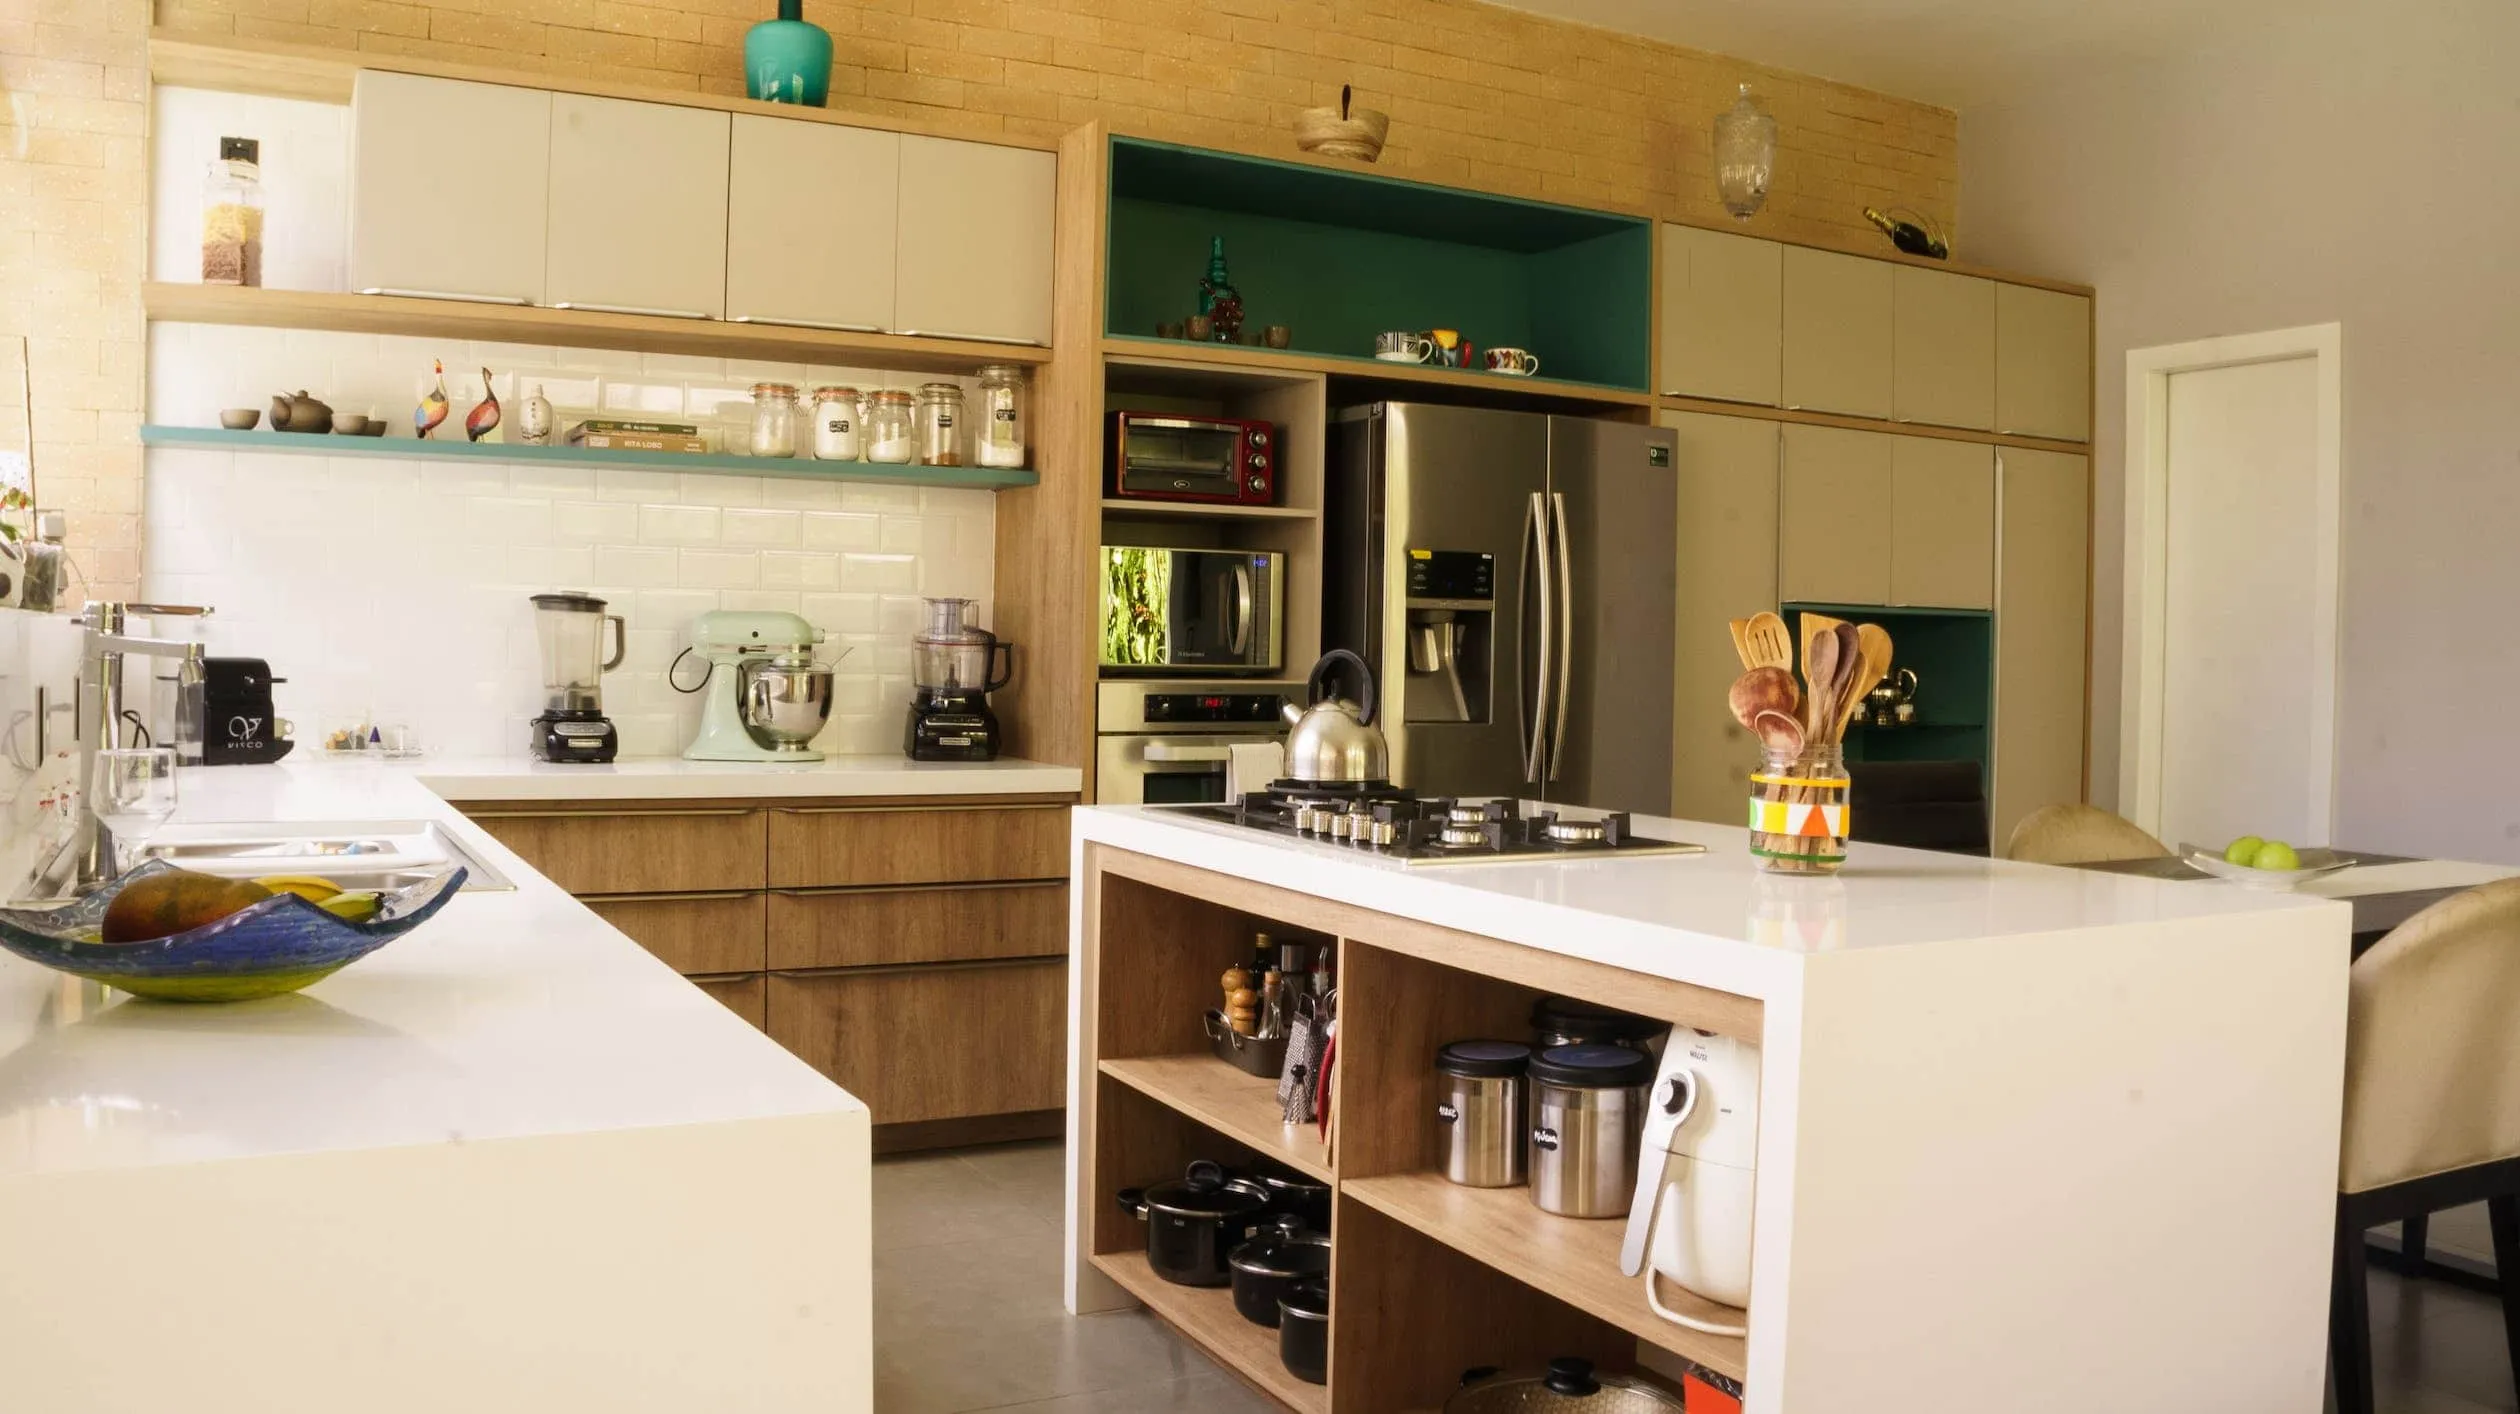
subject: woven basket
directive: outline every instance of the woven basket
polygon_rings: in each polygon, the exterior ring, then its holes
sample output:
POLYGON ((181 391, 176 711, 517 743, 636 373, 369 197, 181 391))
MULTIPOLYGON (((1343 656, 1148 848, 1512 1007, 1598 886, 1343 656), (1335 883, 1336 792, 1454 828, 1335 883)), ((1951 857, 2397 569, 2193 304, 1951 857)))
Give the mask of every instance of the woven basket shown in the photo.
POLYGON ((1343 88, 1342 103, 1338 108, 1321 107, 1301 110, 1294 125, 1298 148, 1310 153, 1370 163, 1377 160, 1387 138, 1390 122, 1388 114, 1374 110, 1350 110, 1347 93, 1343 88))

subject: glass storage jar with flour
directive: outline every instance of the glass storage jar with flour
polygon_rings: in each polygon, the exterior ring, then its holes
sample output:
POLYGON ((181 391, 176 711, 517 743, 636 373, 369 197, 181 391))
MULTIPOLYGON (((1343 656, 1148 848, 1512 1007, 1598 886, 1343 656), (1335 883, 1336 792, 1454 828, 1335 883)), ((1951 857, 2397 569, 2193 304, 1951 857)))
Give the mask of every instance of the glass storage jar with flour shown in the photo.
POLYGON ((862 437, 866 459, 875 463, 906 464, 916 460, 916 446, 914 438, 915 401, 910 391, 899 389, 880 389, 869 397, 862 437))
POLYGON ((976 443, 974 461, 979 466, 993 468, 1023 468, 1026 464, 1026 391, 1024 370, 1013 365, 991 364, 978 369, 979 407, 975 427, 976 443))
POLYGON ((863 454, 863 405, 858 389, 845 386, 819 386, 813 392, 811 447, 815 459, 830 461, 859 461, 863 454))

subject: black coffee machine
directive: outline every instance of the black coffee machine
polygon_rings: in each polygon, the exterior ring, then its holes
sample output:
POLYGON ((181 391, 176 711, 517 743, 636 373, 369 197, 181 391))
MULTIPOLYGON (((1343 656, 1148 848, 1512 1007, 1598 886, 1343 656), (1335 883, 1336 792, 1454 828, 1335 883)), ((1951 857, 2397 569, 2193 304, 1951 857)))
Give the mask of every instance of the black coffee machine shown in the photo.
POLYGON ((1012 645, 965 621, 973 600, 953 598, 929 598, 927 625, 913 641, 913 695, 905 731, 905 752, 913 761, 988 761, 999 753, 999 724, 985 697, 1012 680, 1012 645))
POLYGON ((275 715, 272 686, 287 680, 272 677, 266 659, 211 657, 203 659, 201 748, 203 765, 264 764, 278 761, 291 751, 295 743, 283 734, 283 724, 275 715))

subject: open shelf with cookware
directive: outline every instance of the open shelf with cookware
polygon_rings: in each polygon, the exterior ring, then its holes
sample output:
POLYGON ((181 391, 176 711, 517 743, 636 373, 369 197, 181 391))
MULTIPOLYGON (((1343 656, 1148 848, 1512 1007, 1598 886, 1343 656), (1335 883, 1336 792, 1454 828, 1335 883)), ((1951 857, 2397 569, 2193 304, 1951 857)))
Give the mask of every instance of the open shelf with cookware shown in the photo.
MULTIPOLYGON (((1382 176, 1115 136, 1109 144, 1106 333, 1143 338, 1194 313, 1212 253, 1222 245, 1247 332, 1283 326, 1287 352, 1371 359, 1383 332, 1455 329, 1477 348, 1526 350, 1551 378, 1644 393, 1650 367, 1653 223, 1643 218, 1447 188, 1382 176)), ((1486 377, 1475 351, 1455 373, 1486 377)))
POLYGON ((1734 1392, 1747 1372, 1746 1314, 1662 1279, 1662 1307, 1720 1330, 1702 1331, 1657 1315, 1642 1277, 1621 1274, 1640 1141, 1632 1129, 1579 1129, 1572 1112, 1597 1101, 1536 1088, 1569 1066, 1595 1065, 1622 1093, 1597 1102, 1634 1123, 1657 1065, 1649 1052, 1673 1022, 1696 1044, 1757 1043, 1764 1013, 1749 999, 1488 940, 1099 846, 1088 846, 1078 1046, 1092 1082, 1077 1117, 1082 1255, 1136 1299, 1290 1408, 1352 1414, 1441 1408, 1471 1367, 1537 1368, 1555 1357, 1584 1357, 1609 1377, 1643 1365, 1676 1381, 1683 1371, 1734 1392), (1153 1223, 1113 1200, 1117 1191, 1166 1184, 1169 1207, 1197 1210, 1215 1191, 1274 1168, 1332 1182, 1327 1388, 1288 1379, 1273 1332, 1243 1322, 1225 1291, 1179 1284, 1180 1257, 1155 1261, 1153 1223), (1253 954, 1252 934, 1335 939, 1338 1036, 1330 1077, 1331 1134, 1284 1122, 1275 1081, 1220 1059, 1207 1031, 1225 970, 1253 954), (1562 1070, 1531 1073, 1534 1096, 1486 1121, 1489 1147, 1514 1155, 1514 1174, 1457 1166, 1468 1118, 1438 1056, 1450 1043, 1479 1037, 1528 1044, 1575 1040, 1592 1058, 1541 1048, 1562 1070), (1522 1144, 1533 1126, 1549 1127, 1549 1153, 1522 1144), (1192 1165, 1201 1159, 1220 1166, 1206 1189, 1192 1165))

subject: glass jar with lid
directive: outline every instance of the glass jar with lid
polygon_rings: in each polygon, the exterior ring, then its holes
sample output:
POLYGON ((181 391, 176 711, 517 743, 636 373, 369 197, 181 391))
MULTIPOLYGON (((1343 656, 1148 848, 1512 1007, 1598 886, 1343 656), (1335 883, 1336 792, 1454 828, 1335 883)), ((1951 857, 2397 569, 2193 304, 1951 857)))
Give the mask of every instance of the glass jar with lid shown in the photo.
POLYGON ((978 369, 979 407, 975 430, 975 465, 993 468, 1023 468, 1026 464, 1026 391, 1024 371, 1015 365, 992 364, 978 369))
POLYGON ((874 392, 868 400, 862 444, 867 460, 879 463, 906 464, 916 460, 916 441, 914 437, 915 399, 906 389, 882 389, 874 392))
POLYGON ((811 446, 814 458, 832 461, 856 461, 861 459, 863 411, 861 395, 854 387, 828 385, 814 388, 813 395, 811 446))
POLYGON ((920 464, 931 466, 955 467, 965 464, 961 444, 963 393, 958 383, 930 382, 920 385, 917 393, 915 426, 920 464))
POLYGON ((764 382, 752 386, 753 407, 750 434, 750 450, 755 457, 791 457, 795 455, 796 435, 796 387, 784 383, 764 382))

